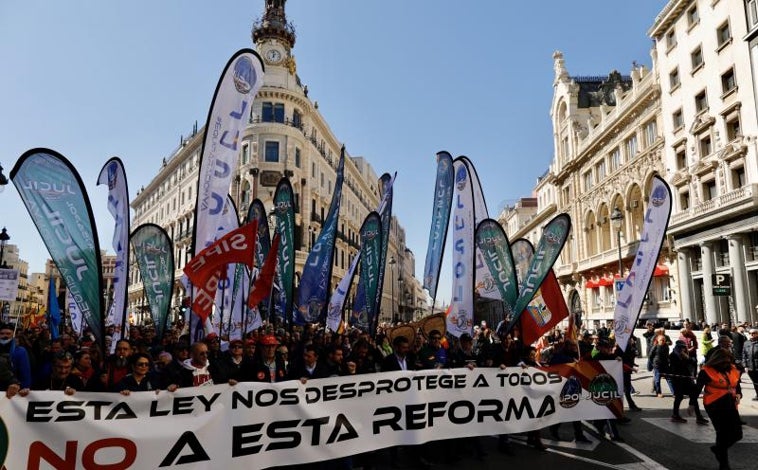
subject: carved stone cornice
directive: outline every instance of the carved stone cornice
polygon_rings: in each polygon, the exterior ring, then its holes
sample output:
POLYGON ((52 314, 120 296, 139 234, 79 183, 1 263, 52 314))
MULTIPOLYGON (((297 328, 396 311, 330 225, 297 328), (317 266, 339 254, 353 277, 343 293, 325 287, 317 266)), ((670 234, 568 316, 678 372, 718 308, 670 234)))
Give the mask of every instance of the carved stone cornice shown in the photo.
POLYGON ((748 147, 743 137, 738 137, 725 145, 717 154, 717 158, 726 162, 730 162, 746 155, 748 147))
POLYGON ((714 117, 706 113, 702 113, 696 117, 689 130, 689 133, 693 135, 699 134, 714 124, 716 120, 714 117))

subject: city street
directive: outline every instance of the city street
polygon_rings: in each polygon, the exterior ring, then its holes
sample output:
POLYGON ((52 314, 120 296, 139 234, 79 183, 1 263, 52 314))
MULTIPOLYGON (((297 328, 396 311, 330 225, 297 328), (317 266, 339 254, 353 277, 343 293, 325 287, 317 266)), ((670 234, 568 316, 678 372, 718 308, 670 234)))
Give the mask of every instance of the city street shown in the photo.
MULTIPOLYGON (((538 468, 580 469, 584 470, 607 469, 639 470, 646 469, 691 470, 714 469, 719 467, 709 448, 715 441, 715 433, 712 426, 698 425, 686 415, 686 399, 681 406, 682 416, 689 418, 687 423, 679 424, 670 422, 673 399, 669 393, 665 393, 663 398, 657 398, 651 392, 652 372, 633 374, 633 384, 640 393, 632 398, 643 411, 628 414, 632 421, 628 424, 618 425, 620 434, 625 442, 613 442, 606 438, 600 438, 592 426, 584 422, 585 435, 591 440, 591 444, 575 444, 570 424, 562 425, 560 431, 561 441, 550 440, 548 430, 542 431, 543 443, 549 448, 543 452, 527 446, 525 436, 515 436, 512 440, 515 456, 504 455, 498 451, 496 437, 484 437, 480 440, 488 454, 482 462, 467 455, 455 462, 435 463, 432 468, 461 468, 498 469, 507 467, 524 468, 537 464, 538 468)), ((744 438, 729 450, 731 469, 756 469, 756 452, 758 441, 758 401, 752 401, 755 393, 745 374, 742 380, 744 397, 740 409, 743 419, 748 423, 743 428, 744 438)), ((387 451, 379 453, 376 469, 390 469, 387 451)), ((401 458, 401 468, 414 468, 406 459, 401 458)))

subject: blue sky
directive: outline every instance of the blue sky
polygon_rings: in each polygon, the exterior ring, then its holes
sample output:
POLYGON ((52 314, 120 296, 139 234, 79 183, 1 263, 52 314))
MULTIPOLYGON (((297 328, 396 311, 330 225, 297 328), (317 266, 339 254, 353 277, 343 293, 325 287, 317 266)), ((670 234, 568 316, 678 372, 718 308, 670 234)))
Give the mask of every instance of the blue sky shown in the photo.
MULTIPOLYGON (((538 177, 547 170, 553 151, 549 109, 552 97, 553 51, 562 50, 570 75, 603 75, 615 69, 628 75, 633 61, 650 66, 651 39, 645 34, 666 0, 593 0, 537 2, 434 0, 288 0, 287 17, 296 26, 297 40, 294 50, 299 74, 337 138, 345 143, 350 155, 367 157, 378 174, 397 171, 394 209, 406 229, 408 246, 415 253, 417 278, 423 270, 431 212, 436 152, 445 149, 455 156, 467 155, 477 167, 491 216, 520 197, 529 196, 538 177)), ((250 28, 263 11, 264 0, 222 0, 211 2, 176 0, 115 2, 72 0, 57 2, 35 0, 3 0, 0 5, 0 161, 7 177, 19 156, 31 147, 48 147, 63 153, 81 173, 92 201, 102 247, 110 248, 113 222, 105 207, 106 188, 95 186, 99 169, 113 155, 123 159, 132 196, 156 174, 161 162, 198 121, 202 126, 220 72, 234 50, 251 46, 250 28)), ((47 252, 14 187, 10 184, 0 195, 0 226, 5 226, 33 272, 43 271, 47 252)), ((443 272, 439 296, 446 297, 447 272, 443 272)))

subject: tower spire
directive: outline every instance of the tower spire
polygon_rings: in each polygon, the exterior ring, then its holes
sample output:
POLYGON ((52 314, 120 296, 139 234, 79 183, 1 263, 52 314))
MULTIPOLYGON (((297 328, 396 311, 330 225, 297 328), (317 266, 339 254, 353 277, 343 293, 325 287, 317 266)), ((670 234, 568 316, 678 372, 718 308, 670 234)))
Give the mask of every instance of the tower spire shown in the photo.
POLYGON ((254 22, 252 32, 252 36, 253 42, 257 44, 262 41, 269 39, 276 39, 281 41, 290 49, 294 46, 296 38, 294 26, 286 20, 285 7, 286 0, 265 0, 265 10, 262 17, 254 22))

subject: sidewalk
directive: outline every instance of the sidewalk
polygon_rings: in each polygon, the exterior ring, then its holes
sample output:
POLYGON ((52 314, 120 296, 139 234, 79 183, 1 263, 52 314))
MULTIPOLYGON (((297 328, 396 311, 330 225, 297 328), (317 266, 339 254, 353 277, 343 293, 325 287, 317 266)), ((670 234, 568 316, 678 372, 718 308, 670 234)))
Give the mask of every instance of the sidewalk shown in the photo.
MULTIPOLYGON (((643 371, 632 374, 632 385, 639 395, 631 395, 636 405, 644 409, 671 409, 673 402, 673 396, 667 384, 663 379, 661 385, 664 397, 659 399, 652 391, 653 372, 643 371)), ((747 374, 743 374, 741 381, 741 385, 743 397, 740 404, 740 414, 747 416, 758 416, 758 401, 752 399, 756 397, 755 389, 747 374)), ((686 398, 682 405, 685 410, 687 406, 686 398)), ((647 359, 643 358, 639 362, 647 359)))

